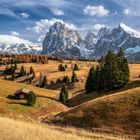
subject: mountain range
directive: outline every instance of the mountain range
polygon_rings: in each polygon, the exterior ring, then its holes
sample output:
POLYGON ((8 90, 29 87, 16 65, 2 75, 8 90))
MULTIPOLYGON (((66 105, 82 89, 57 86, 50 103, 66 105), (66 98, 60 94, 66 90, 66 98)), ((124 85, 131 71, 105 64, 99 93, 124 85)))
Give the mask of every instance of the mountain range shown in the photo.
POLYGON ((91 31, 88 32, 84 39, 82 39, 79 33, 75 30, 69 28, 65 26, 65 24, 60 22, 56 22, 51 26, 44 39, 42 43, 42 45, 36 44, 31 43, 31 42, 20 39, 21 38, 10 36, 14 40, 18 40, 18 42, 13 41, 12 43, 7 42, 0 37, 0 53, 24 54, 28 53, 29 54, 44 54, 68 58, 99 58, 104 55, 110 50, 117 52, 121 47, 124 51, 126 56, 129 60, 134 60, 139 61, 140 59, 140 32, 137 31, 133 29, 122 23, 119 26, 112 29, 107 27, 103 27, 99 30, 97 34, 91 31))
POLYGON ((42 54, 54 55, 55 56, 69 57, 94 58, 98 58, 106 54, 110 50, 116 52, 121 48, 123 49, 128 59, 133 60, 140 60, 140 33, 124 24, 123 23, 119 24, 119 26, 112 29, 105 27, 101 28, 97 34, 91 31, 87 33, 87 34, 84 39, 81 38, 79 33, 77 31, 70 29, 66 28, 65 25, 60 22, 58 22, 51 26, 49 32, 47 33, 42 45, 43 45, 43 49, 42 54))

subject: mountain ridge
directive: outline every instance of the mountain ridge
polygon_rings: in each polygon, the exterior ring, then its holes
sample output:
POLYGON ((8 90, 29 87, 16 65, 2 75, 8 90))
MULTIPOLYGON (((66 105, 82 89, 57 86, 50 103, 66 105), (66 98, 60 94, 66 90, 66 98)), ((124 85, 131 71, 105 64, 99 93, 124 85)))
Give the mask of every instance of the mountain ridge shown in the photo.
MULTIPOLYGON (((65 27, 65 25, 59 22, 56 22, 55 24, 51 26, 49 31, 46 35, 46 36, 43 42, 43 49, 42 54, 55 55, 55 56, 68 57, 75 57, 80 58, 78 57, 87 58, 99 58, 104 55, 110 50, 116 52, 121 48, 123 49, 127 57, 134 55, 140 52, 139 45, 140 47, 140 33, 137 31, 129 27, 123 23, 120 23, 118 27, 111 29, 107 27, 102 27, 98 32, 96 36, 92 31, 88 32, 84 39, 81 39, 80 34, 75 30, 69 29, 65 27)), ((140 58, 137 59, 140 60, 140 58)))

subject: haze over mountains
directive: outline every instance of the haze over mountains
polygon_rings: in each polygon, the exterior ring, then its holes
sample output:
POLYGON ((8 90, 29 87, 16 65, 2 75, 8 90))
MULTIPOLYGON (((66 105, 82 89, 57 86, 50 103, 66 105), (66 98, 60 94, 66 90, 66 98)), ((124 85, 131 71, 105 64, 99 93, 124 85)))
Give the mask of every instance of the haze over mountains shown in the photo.
POLYGON ((65 24, 60 22, 56 22, 55 24, 51 26, 44 39, 42 45, 38 44, 34 44, 28 41, 20 39, 20 38, 13 36, 7 36, 8 39, 2 39, 6 36, 0 36, 0 53, 24 54, 27 53, 36 54, 38 53, 51 55, 58 56, 66 57, 91 58, 98 58, 104 55, 109 51, 107 50, 112 50, 116 52, 121 48, 123 49, 126 55, 129 60, 140 60, 140 33, 137 31, 133 29, 122 23, 117 27, 111 29, 107 27, 102 27, 97 34, 91 31, 87 33, 87 34, 83 40, 80 35, 76 30, 70 29, 69 28, 65 26, 65 24), (13 40, 9 44, 9 39, 13 40))

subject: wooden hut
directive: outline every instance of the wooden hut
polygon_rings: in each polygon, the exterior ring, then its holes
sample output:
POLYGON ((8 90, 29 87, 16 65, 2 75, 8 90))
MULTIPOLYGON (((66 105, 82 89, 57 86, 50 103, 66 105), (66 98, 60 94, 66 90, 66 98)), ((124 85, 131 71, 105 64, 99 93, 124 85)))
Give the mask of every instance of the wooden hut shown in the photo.
POLYGON ((22 88, 23 89, 18 89, 14 94, 15 98, 18 99, 26 99, 27 95, 30 91, 30 90, 22 88))

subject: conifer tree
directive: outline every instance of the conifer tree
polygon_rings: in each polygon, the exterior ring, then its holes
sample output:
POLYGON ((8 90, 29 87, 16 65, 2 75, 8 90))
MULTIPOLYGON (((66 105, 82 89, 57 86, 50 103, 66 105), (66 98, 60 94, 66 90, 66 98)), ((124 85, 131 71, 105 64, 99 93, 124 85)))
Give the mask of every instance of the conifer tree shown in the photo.
POLYGON ((94 67, 91 67, 89 71, 89 72, 86 83, 85 88, 87 93, 88 93, 94 90, 94 82, 95 78, 94 80, 95 72, 95 71, 94 67))
POLYGON ((26 74, 26 70, 25 70, 23 65, 22 64, 19 74, 19 76, 25 76, 26 74))
POLYGON ((34 73, 32 72, 34 71, 32 65, 30 68, 30 74, 34 73))
POLYGON ((69 77, 67 75, 63 77, 63 82, 65 83, 69 83, 70 81, 69 77))
POLYGON ((7 80, 7 75, 5 73, 4 78, 4 80, 7 80))
POLYGON ((59 98, 59 102, 60 101, 65 103, 68 99, 69 97, 68 98, 68 93, 66 85, 63 83, 62 86, 59 98))
POLYGON ((76 74, 74 70, 73 69, 71 80, 72 84, 73 83, 77 82, 78 79, 76 74))
POLYGON ((117 54, 116 54, 111 51, 109 51, 107 55, 99 60, 99 66, 97 66, 96 70, 92 69, 91 68, 87 79, 87 80, 85 88, 87 92, 90 92, 94 90, 108 90, 117 89, 121 88, 126 85, 129 81, 130 74, 128 62, 121 48, 117 54))
POLYGON ((11 79, 13 82, 15 77, 13 73, 11 76, 11 79))
POLYGON ((74 69, 75 71, 79 70, 79 68, 77 64, 74 64, 74 69))
POLYGON ((47 79, 45 75, 42 81, 41 87, 46 87, 47 85, 47 79))
POLYGON ((15 71, 17 69, 17 65, 16 62, 14 68, 15 66, 15 71))

